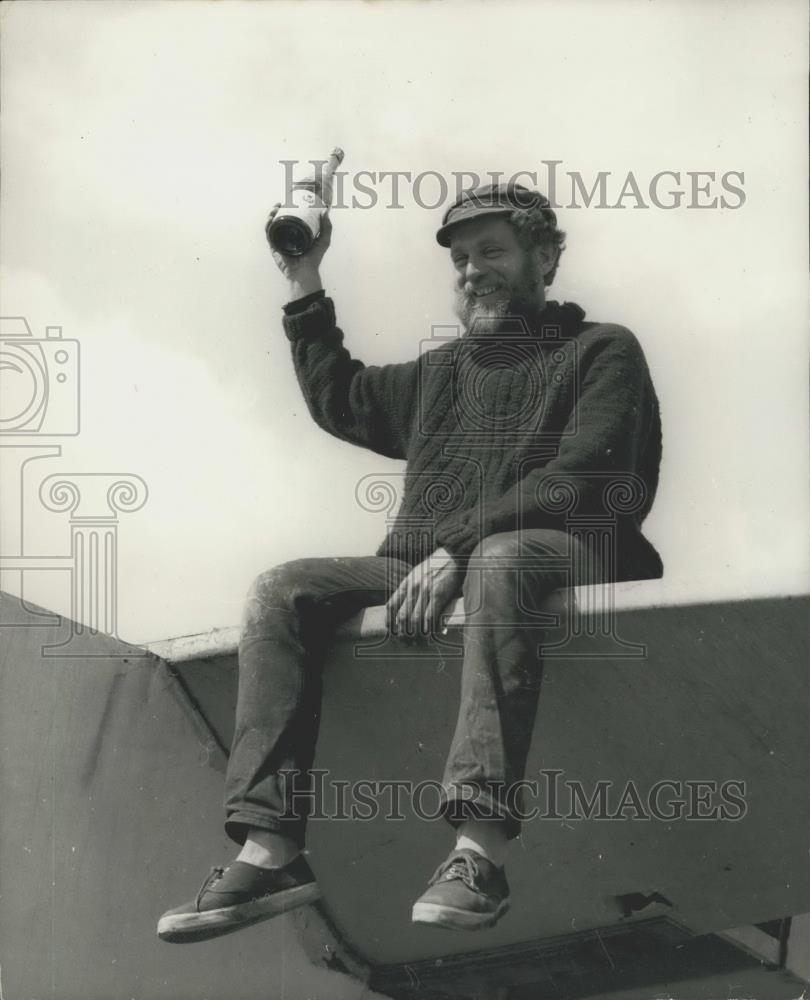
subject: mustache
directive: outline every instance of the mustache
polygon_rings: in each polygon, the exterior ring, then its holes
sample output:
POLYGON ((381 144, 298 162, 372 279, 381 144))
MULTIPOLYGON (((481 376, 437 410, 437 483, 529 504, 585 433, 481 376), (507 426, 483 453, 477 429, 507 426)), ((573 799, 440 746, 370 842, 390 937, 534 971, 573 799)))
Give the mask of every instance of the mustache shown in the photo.
MULTIPOLYGON (((457 294, 461 294, 469 298, 474 299, 476 290, 493 283, 488 281, 481 281, 474 283, 462 278, 456 281, 455 286, 455 290, 457 294)), ((502 282, 498 282, 495 286, 496 290, 504 290, 504 286, 502 282)))

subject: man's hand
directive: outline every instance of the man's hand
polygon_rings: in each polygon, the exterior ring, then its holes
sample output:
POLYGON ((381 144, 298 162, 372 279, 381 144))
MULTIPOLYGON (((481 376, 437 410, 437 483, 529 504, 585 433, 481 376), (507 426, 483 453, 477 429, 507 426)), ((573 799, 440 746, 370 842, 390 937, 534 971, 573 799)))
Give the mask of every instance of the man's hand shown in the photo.
POLYGON ((460 595, 464 577, 464 571, 446 549, 440 548, 410 571, 386 604, 387 627, 393 633, 410 637, 418 635, 429 635, 438 625, 442 614, 449 602, 460 595))
MULTIPOLYGON (((322 259, 330 245, 332 233, 332 224, 328 213, 322 217, 319 236, 305 253, 297 256, 283 254, 271 247, 273 259, 281 272, 289 283, 289 301, 294 301, 322 288, 319 270, 322 259)), ((269 228, 281 207, 281 203, 276 203, 272 208, 265 227, 265 233, 269 233, 269 228)))

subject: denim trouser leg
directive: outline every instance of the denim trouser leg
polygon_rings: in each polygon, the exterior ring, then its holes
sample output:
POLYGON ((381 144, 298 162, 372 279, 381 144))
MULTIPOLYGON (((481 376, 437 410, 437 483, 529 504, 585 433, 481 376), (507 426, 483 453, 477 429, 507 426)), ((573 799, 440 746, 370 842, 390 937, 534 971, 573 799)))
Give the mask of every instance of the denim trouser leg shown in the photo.
POLYGON ((284 833, 303 845, 308 798, 311 786, 306 776, 312 766, 320 719, 322 663, 336 627, 362 608, 384 603, 411 567, 401 561, 372 556, 366 557, 300 559, 285 563, 257 577, 247 597, 239 647, 239 685, 234 736, 227 771, 225 797, 227 835, 243 844, 248 826, 284 833), (294 780, 279 773, 286 771, 299 772, 294 780))
POLYGON ((537 650, 544 640, 544 628, 533 615, 554 590, 601 579, 601 571, 590 554, 569 534, 551 529, 527 529, 520 532, 491 535, 483 540, 472 556, 463 589, 466 623, 464 627, 464 654, 459 715, 442 782, 446 799, 445 817, 455 826, 466 818, 502 817, 509 837, 518 836, 524 800, 515 784, 523 779, 535 723, 543 666, 537 650))

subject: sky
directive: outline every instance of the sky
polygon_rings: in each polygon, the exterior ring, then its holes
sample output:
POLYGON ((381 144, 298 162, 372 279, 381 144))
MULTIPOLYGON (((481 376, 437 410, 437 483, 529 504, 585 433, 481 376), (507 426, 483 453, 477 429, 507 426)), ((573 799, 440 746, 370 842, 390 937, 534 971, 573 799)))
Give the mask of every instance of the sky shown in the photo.
MULTIPOLYGON (((360 171, 434 172, 420 187, 403 183, 399 209, 390 205, 390 184, 333 211, 334 237, 322 271, 355 358, 374 365, 416 357, 433 328, 454 322, 449 254, 435 243, 440 174, 534 171, 547 187, 549 161, 558 161, 559 222, 569 235, 551 297, 580 303, 591 318, 626 325, 640 338, 660 401, 665 441, 659 493, 644 529, 665 560, 664 591, 700 600, 808 590, 807 217, 806 115, 807 11, 801 2, 6 2, 2 7, 2 316, 25 317, 35 340, 61 325, 63 340, 78 341, 80 433, 1 438, 4 554, 48 557, 70 552, 69 515, 45 509, 38 493, 44 476, 89 473, 99 483, 130 474, 146 485, 141 508, 118 514, 118 632, 125 640, 149 641, 238 623, 250 580, 272 565, 301 556, 373 553, 386 531, 384 516, 364 510, 354 499, 357 483, 370 473, 392 476, 403 466, 331 438, 310 420, 293 372, 281 319, 285 288, 263 239, 268 208, 284 194, 284 161, 323 158, 339 144, 349 186, 360 171), (641 191, 618 207, 571 205, 570 173, 590 186, 608 171, 606 204, 614 204, 631 172, 641 191), (61 446, 21 471, 12 445, 61 446), (674 209, 650 203, 650 179, 668 170, 660 183, 662 205, 685 192, 674 209), (692 192, 691 172, 714 172, 705 192, 692 192)), ((71 611, 68 575, 59 569, 3 573, 3 588, 62 613, 71 611)))

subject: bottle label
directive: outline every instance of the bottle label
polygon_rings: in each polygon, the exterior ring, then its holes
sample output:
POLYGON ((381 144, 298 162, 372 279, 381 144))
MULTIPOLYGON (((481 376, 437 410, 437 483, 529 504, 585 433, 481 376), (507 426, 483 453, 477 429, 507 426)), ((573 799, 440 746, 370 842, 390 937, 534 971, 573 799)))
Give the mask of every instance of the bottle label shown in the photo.
POLYGON ((313 240, 318 237, 321 227, 321 220, 327 209, 325 205, 317 193, 308 188, 294 187, 290 193, 288 206, 281 210, 279 214, 279 218, 295 218, 308 229, 313 240))
POLYGON ((303 208, 314 207, 319 200, 313 191, 305 189, 296 189, 294 188, 291 193, 290 203, 296 207, 303 208))
POLYGON ((302 187, 294 186, 290 193, 290 204, 296 207, 309 209, 314 207, 320 210, 327 208, 323 201, 316 192, 309 187, 302 187))

